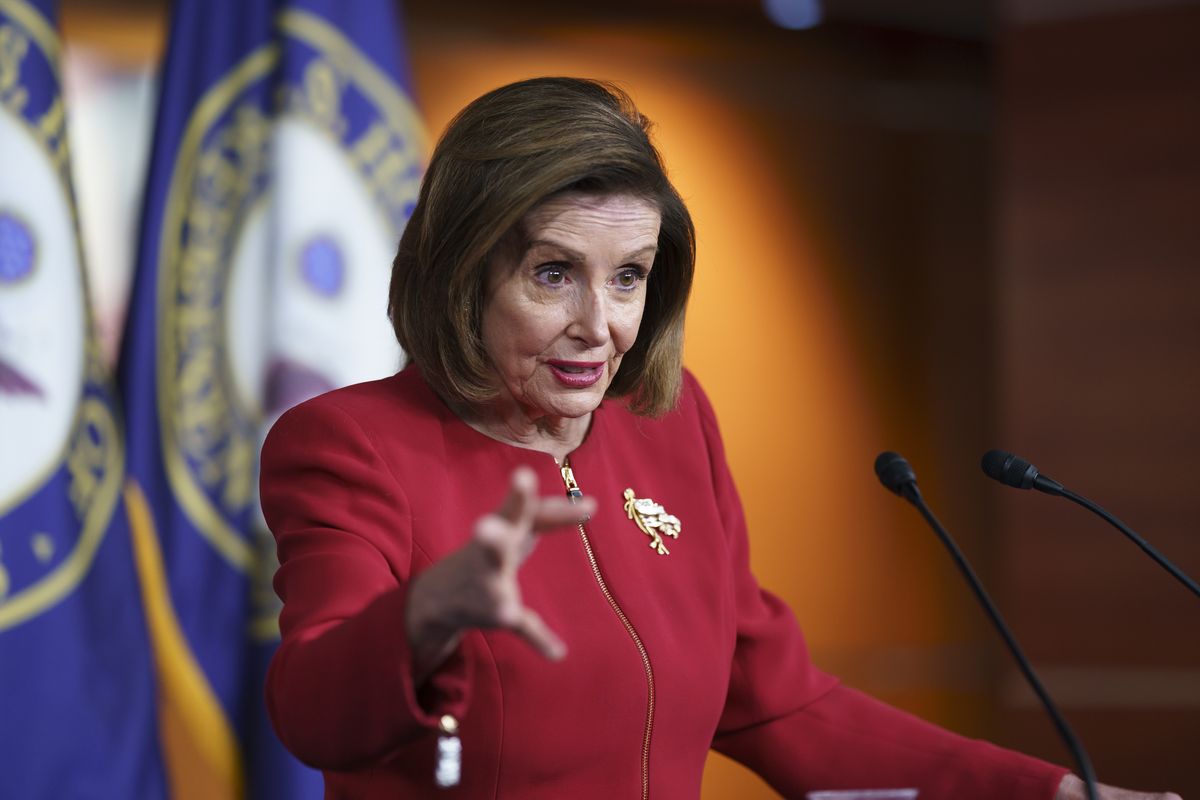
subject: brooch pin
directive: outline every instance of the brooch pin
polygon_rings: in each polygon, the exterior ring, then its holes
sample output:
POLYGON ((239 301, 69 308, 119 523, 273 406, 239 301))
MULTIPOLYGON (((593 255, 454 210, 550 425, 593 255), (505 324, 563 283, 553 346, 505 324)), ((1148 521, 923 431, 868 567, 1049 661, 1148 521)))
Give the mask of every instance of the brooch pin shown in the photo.
POLYGON ((663 535, 677 539, 681 530, 681 524, 678 518, 666 512, 662 506, 649 498, 637 498, 630 487, 624 490, 624 509, 627 515, 643 533, 650 537, 649 547, 661 555, 668 555, 669 551, 664 544, 663 535))

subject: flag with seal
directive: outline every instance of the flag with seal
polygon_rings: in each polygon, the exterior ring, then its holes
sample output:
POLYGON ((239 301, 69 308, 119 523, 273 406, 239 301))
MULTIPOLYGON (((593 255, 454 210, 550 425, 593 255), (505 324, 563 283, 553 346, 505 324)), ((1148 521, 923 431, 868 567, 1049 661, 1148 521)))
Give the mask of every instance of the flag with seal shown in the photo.
POLYGON ((165 756, 176 797, 320 797, 320 777, 285 754, 264 721, 263 688, 266 664, 278 641, 278 606, 269 582, 276 564, 272 539, 262 523, 256 497, 256 468, 261 437, 279 412, 312 395, 345 384, 390 375, 403 364, 386 316, 387 284, 395 246, 416 198, 426 144, 409 93, 397 6, 388 0, 178 0, 173 11, 142 219, 132 302, 119 365, 129 431, 130 480, 127 491, 159 671, 165 756))
POLYGON ((111 382, 92 323, 72 185, 61 81, 61 45, 53 5, 45 0, 0 0, 0 541, 0 793, 7 797, 156 798, 167 796, 156 725, 154 680, 146 627, 121 496, 126 452, 111 382))

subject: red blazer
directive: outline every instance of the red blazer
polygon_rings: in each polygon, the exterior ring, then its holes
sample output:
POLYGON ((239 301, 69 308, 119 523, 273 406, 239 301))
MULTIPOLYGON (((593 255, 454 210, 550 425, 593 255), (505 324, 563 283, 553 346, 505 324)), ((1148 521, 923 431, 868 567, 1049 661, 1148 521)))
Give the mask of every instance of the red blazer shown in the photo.
POLYGON ((1065 770, 982 742, 964 739, 843 687, 814 667, 790 609, 758 586, 749 570, 747 532, 711 406, 689 374, 677 409, 659 420, 635 417, 618 402, 607 401, 595 412, 588 438, 569 458, 580 488, 599 502, 585 529, 545 535, 520 572, 524 600, 564 639, 570 651, 564 662, 549 663, 510 633, 475 630, 426 686, 413 687, 403 626, 407 581, 466 542, 476 518, 497 508, 517 464, 532 466, 545 493, 565 490, 551 456, 498 443, 465 425, 434 395, 414 368, 390 378, 331 392, 292 409, 275 424, 262 450, 261 495, 266 518, 278 542, 282 641, 271 665, 266 692, 271 718, 284 744, 300 759, 325 771, 327 797, 679 798, 698 798, 705 756, 712 747, 753 768, 787 798, 820 788, 919 787, 921 800, 1052 798, 1065 770), (681 521, 679 539, 666 538, 667 555, 658 554, 625 510, 625 489, 656 502, 681 521), (456 790, 435 789, 437 718, 445 712, 461 719, 462 783, 456 790))

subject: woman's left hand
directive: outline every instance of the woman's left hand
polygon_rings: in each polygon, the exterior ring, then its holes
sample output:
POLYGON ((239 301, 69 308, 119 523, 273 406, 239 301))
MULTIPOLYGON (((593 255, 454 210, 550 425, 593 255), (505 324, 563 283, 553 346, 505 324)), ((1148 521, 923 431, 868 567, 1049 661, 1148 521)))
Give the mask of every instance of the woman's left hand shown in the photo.
MULTIPOLYGON (((1097 784, 1097 793, 1099 800, 1183 800, 1180 796, 1174 793, 1150 793, 1128 790, 1101 784, 1097 784)), ((1070 773, 1062 779, 1055 800, 1087 800, 1087 795, 1085 781, 1070 773)))

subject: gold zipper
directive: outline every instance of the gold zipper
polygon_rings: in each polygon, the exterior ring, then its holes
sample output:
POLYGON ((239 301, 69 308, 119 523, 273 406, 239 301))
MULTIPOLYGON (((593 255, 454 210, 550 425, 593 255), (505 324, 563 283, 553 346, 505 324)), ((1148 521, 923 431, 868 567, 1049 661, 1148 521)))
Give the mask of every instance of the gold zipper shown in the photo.
MULTIPOLYGON (((595 578, 603 594, 637 648, 641 657, 648 684, 647 716, 643 741, 642 760, 642 799, 647 800, 649 795, 649 758, 655 708, 655 688, 653 672, 648 653, 638 633, 613 596, 603 577, 583 523, 579 523, 578 528, 585 551, 595 578)), ((573 474, 568 460, 564 459, 561 469, 561 473, 568 495, 573 501, 583 496, 573 474)))

